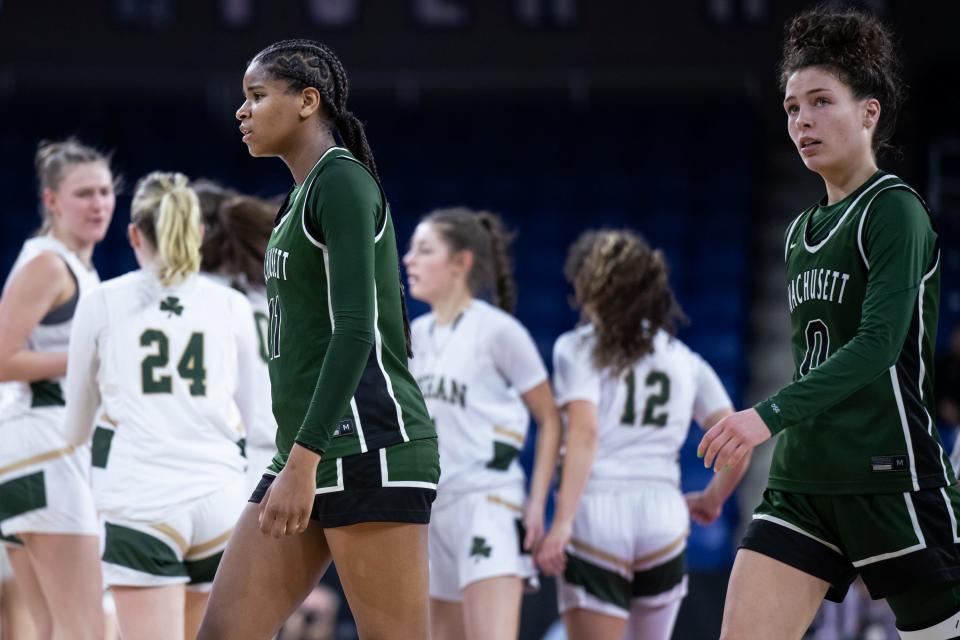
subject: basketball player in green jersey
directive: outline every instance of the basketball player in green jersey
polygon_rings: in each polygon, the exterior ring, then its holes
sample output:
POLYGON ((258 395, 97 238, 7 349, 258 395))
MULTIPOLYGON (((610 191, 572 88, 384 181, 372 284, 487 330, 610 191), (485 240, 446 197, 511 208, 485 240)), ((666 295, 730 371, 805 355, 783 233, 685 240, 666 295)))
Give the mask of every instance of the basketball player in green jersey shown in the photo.
POLYGON ((244 101, 236 115, 251 156, 279 156, 289 167, 296 183, 279 213, 267 250, 264 267, 270 316, 267 349, 278 453, 251 498, 226 549, 198 638, 271 639, 334 560, 361 637, 427 638, 429 634, 427 528, 440 470, 436 436, 417 383, 407 370, 409 330, 398 272, 398 255, 392 222, 362 125, 347 107, 347 79, 342 65, 330 49, 310 40, 291 40, 268 46, 250 61, 243 79, 244 101), (333 130, 339 133, 347 148, 336 146, 333 130))
POLYGON ((920 196, 900 179, 877 169, 876 154, 890 139, 902 94, 891 35, 877 19, 867 14, 819 7, 794 18, 789 27, 780 71, 789 134, 806 166, 824 178, 826 197, 800 214, 787 228, 784 248, 795 370, 794 382, 753 408, 723 419, 705 435, 698 452, 721 473, 770 435, 780 433, 763 499, 742 542, 732 571, 725 607, 722 638, 801 638, 824 597, 839 602, 858 573, 875 599, 887 598, 903 638, 931 640, 960 637, 960 493, 932 420, 934 408, 932 369, 939 300, 939 251, 937 231, 920 196))

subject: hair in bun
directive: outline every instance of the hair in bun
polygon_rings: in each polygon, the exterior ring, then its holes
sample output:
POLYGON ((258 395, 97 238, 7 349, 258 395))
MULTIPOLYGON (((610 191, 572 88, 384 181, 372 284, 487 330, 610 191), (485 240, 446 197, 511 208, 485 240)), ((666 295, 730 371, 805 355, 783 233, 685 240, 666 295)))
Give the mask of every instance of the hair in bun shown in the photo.
POLYGON ((900 63, 896 55, 892 33, 876 16, 854 9, 837 9, 822 4, 815 8, 796 15, 787 25, 779 78, 780 90, 784 90, 788 78, 794 72, 807 67, 821 67, 835 74, 851 91, 856 99, 876 98, 881 106, 881 113, 873 138, 873 150, 878 152, 888 148, 895 129, 897 114, 906 94, 900 76, 900 63))

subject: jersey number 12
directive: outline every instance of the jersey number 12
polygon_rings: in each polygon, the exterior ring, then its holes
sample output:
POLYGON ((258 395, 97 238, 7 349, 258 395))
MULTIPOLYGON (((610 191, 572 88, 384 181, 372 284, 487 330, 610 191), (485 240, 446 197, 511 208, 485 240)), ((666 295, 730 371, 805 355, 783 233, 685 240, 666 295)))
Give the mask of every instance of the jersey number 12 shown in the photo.
MULTIPOLYGON (((662 372, 652 371, 646 376, 645 385, 651 392, 645 404, 641 426, 663 427, 667 424, 668 414, 663 408, 670 400, 670 378, 662 372)), ((632 370, 627 373, 625 380, 627 388, 627 397, 620 423, 627 426, 634 426, 636 419, 635 405, 636 399, 636 383, 635 374, 632 370)))

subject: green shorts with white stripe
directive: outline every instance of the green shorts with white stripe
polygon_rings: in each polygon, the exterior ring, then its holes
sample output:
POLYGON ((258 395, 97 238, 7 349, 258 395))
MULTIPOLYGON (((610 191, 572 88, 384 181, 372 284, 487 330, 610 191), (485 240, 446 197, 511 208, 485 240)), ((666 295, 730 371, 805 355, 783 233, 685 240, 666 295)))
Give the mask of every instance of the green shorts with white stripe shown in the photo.
POLYGON ((874 599, 887 598, 917 587, 951 583, 960 580, 960 531, 957 524, 960 511, 960 491, 954 486, 904 493, 857 495, 821 495, 793 493, 767 489, 740 546, 775 559, 828 582, 831 586, 826 598, 837 602, 842 601, 850 585, 859 573, 874 599))
MULTIPOLYGON (((321 461, 317 472, 317 487, 311 519, 317 521, 325 528, 345 526, 366 522, 397 522, 421 524, 429 523, 432 503, 436 496, 436 488, 440 476, 439 453, 436 438, 425 438, 402 443, 356 455, 321 461)), ((277 475, 269 472, 265 474, 248 501, 259 504, 277 475)))

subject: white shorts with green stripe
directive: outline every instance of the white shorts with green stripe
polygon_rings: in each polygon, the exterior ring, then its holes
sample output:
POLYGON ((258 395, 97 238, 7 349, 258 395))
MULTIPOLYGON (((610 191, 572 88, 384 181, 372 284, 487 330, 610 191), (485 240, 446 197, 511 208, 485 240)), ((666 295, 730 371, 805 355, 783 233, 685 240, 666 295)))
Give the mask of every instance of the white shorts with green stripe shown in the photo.
POLYGON ((462 590, 472 583, 496 577, 515 576, 527 582, 528 589, 535 588, 536 569, 531 555, 522 549, 524 533, 522 522, 525 497, 523 487, 518 486, 462 493, 441 493, 434 505, 429 527, 430 597, 440 600, 458 602, 462 600, 462 590))
POLYGON ((156 522, 145 522, 126 519, 120 514, 105 514, 104 519, 104 533, 102 543, 102 558, 105 583, 109 586, 149 587, 184 584, 191 590, 206 591, 210 589, 224 549, 246 501, 246 489, 244 478, 238 475, 237 479, 216 492, 200 500, 172 508, 168 516, 156 522))
POLYGON ((62 436, 62 423, 65 412, 59 407, 47 407, 5 420, 0 433, 0 542, 11 543, 18 534, 33 533, 53 534, 98 535, 99 525, 90 486, 90 449, 86 446, 75 447, 66 444, 62 436))
POLYGON ((558 581, 558 605, 561 613, 571 609, 581 608, 616 617, 628 618, 634 606, 656 607, 679 601, 686 595, 687 583, 685 564, 686 539, 689 531, 689 516, 685 501, 679 490, 667 483, 631 483, 623 485, 621 491, 591 491, 589 485, 575 517, 571 540, 567 548, 566 569, 558 581))

